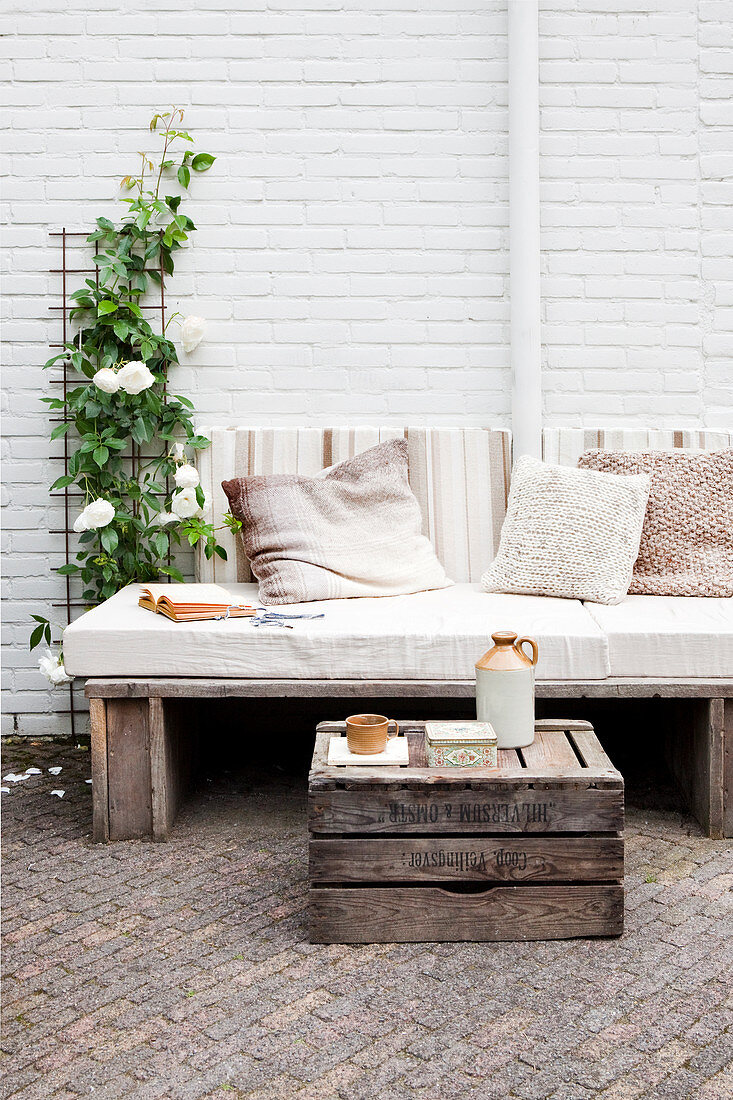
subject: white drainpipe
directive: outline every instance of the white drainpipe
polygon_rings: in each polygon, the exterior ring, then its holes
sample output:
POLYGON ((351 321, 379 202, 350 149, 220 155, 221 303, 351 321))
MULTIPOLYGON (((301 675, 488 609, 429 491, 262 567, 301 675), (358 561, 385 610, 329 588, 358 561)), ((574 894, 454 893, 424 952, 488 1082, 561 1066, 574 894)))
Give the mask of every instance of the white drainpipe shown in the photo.
POLYGON ((513 459, 525 454, 541 457, 542 413, 540 329, 540 208, 539 185, 539 63, 538 0, 508 0, 508 43, 510 272, 513 459))

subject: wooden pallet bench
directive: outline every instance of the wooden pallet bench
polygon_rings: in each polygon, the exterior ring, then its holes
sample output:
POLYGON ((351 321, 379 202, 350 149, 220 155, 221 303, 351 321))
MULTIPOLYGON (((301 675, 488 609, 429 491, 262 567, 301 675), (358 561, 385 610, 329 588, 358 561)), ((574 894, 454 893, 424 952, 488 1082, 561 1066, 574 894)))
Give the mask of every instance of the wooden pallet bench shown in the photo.
POLYGON ((618 935, 623 931, 624 783, 586 721, 539 721, 534 744, 521 750, 500 750, 498 769, 428 768, 423 723, 406 726, 410 763, 405 766, 328 766, 327 759, 330 737, 345 734, 344 723, 319 725, 309 782, 309 817, 310 937, 312 942, 386 942, 524 940, 618 935))
MULTIPOLYGON (((385 681, 244 679, 172 677, 168 678, 88 678, 86 686, 91 716, 94 840, 103 841, 148 837, 165 841, 192 777, 193 750, 199 733, 190 716, 190 701, 203 698, 337 698, 352 711, 359 709, 355 700, 390 698, 471 698, 475 692, 474 680, 392 680, 385 681)), ((702 829, 712 837, 733 836, 733 683, 729 681, 625 679, 597 681, 537 681, 536 692, 539 698, 648 699, 653 697, 685 700, 684 719, 664 730, 666 759, 702 829)))

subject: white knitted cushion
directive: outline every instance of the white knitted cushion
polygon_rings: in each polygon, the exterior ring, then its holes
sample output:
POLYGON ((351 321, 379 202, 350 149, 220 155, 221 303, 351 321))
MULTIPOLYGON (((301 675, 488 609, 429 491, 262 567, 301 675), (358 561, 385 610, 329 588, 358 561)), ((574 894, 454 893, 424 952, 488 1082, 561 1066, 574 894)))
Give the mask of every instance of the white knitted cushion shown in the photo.
POLYGON ((528 456, 521 457, 514 468, 507 510, 496 558, 481 579, 484 591, 553 596, 611 604, 619 603, 627 594, 639 545, 651 480, 647 474, 624 476, 546 464, 528 456))

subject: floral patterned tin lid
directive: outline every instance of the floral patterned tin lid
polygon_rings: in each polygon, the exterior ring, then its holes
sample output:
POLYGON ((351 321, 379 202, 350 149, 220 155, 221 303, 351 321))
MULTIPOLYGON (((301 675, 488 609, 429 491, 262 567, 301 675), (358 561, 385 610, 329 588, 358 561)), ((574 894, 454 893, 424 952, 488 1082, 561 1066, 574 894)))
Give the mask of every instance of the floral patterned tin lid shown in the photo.
POLYGON ((425 723, 426 739, 429 744, 452 744, 465 745, 470 744, 495 745, 497 741, 497 736, 491 724, 486 722, 472 721, 429 721, 425 723))

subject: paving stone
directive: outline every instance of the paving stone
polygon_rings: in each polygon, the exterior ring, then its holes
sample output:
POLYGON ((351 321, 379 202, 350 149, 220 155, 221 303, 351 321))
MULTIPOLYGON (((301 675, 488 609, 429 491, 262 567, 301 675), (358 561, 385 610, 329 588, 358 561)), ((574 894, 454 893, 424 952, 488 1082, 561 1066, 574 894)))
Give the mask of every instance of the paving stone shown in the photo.
POLYGON ((166 846, 136 841, 106 846, 92 844, 88 753, 57 745, 8 745, 5 768, 62 763, 66 799, 51 799, 48 773, 16 786, 3 798, 4 1100, 235 1100, 637 1100, 721 1100, 732 1093, 730 1035, 733 1017, 725 981, 733 953, 733 857, 729 844, 705 839, 668 790, 659 786, 652 806, 639 807, 646 791, 627 774, 627 930, 619 940, 488 944, 312 945, 305 942, 306 863, 304 778, 270 768, 214 775, 186 805, 166 846))

